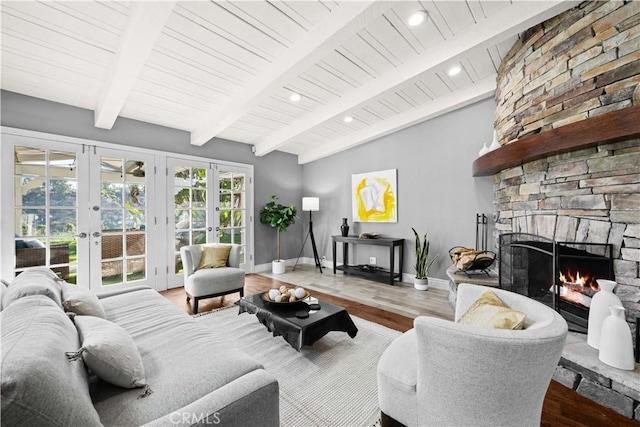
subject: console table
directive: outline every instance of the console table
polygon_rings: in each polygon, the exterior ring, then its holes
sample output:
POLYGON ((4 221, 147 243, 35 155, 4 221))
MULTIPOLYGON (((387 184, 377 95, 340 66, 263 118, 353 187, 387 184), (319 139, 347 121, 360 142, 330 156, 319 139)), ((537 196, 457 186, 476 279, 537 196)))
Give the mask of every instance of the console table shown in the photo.
POLYGON ((350 236, 344 237, 340 235, 332 235, 333 259, 333 272, 335 275, 337 270, 347 273, 369 278, 375 280, 387 282, 392 286, 395 281, 402 282, 402 277, 403 255, 404 239, 384 237, 372 238, 360 238, 356 236, 350 236), (389 248, 389 270, 378 269, 371 271, 363 270, 363 266, 349 265, 348 254, 348 244, 356 244, 379 246, 384 246, 389 248), (343 266, 337 266, 336 246, 338 242, 342 243, 343 266), (398 248, 398 273, 395 273, 395 249, 398 248))

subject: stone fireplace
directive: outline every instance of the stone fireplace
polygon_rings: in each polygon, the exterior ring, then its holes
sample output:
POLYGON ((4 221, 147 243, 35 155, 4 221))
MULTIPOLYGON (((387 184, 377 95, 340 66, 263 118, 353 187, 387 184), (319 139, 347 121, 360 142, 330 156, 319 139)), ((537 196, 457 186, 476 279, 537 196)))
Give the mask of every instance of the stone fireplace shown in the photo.
POLYGON ((612 244, 559 242, 542 236, 525 233, 502 233, 499 239, 499 284, 501 288, 525 295, 551 307, 562 315, 568 323, 570 330, 586 333, 588 325, 589 311, 592 297, 599 289, 597 279, 614 279, 612 251, 612 244))
MULTIPOLYGON (((496 98, 495 129, 502 147, 478 159, 476 163, 484 165, 487 159, 497 164, 483 170, 493 173, 494 187, 495 250, 499 251, 498 240, 501 233, 531 233, 555 241, 604 244, 612 245, 614 277, 618 284, 615 292, 623 302, 630 325, 635 335, 636 319, 640 314, 640 2, 591 2, 586 2, 526 31, 506 56, 498 71, 496 98), (537 147, 527 147, 532 156, 523 155, 514 161, 505 160, 502 153, 534 142, 537 147), (577 141, 576 149, 562 145, 567 141, 577 141), (609 123, 605 118, 615 115, 615 123, 609 123)), ((474 164, 474 174, 482 175, 482 166, 474 164)))
MULTIPOLYGON (((549 242, 607 245, 611 248, 613 279, 618 283, 615 292, 623 302, 632 334, 636 335, 636 318, 640 318, 640 1, 587 1, 523 33, 500 65, 497 78, 495 128, 501 147, 477 159, 473 166, 474 176, 492 175, 494 182, 494 250, 498 253, 500 235, 507 233, 526 233, 539 236, 549 242)), ((572 364, 572 373, 561 372, 567 378, 564 384, 635 419, 640 421, 640 382, 638 374, 619 371, 604 380, 601 372, 594 373, 582 363, 561 362, 563 369, 572 364)), ((568 282, 575 284, 575 277, 568 282)))

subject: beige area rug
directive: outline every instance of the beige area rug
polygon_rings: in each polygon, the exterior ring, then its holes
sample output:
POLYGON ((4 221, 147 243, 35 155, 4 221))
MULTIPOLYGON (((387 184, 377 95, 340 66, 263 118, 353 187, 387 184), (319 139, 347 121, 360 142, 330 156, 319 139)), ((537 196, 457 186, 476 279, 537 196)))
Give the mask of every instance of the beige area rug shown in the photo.
POLYGON ((358 335, 352 340, 345 332, 331 332, 311 346, 306 346, 299 352, 287 344, 282 337, 275 337, 257 320, 256 316, 245 313, 238 315, 238 307, 231 307, 194 317, 200 322, 216 330, 223 331, 225 336, 234 337, 229 341, 256 359, 279 380, 280 392, 280 421, 282 426, 300 427, 305 426, 374 426, 380 415, 377 398, 376 366, 384 349, 401 333, 351 315, 358 329, 358 335))

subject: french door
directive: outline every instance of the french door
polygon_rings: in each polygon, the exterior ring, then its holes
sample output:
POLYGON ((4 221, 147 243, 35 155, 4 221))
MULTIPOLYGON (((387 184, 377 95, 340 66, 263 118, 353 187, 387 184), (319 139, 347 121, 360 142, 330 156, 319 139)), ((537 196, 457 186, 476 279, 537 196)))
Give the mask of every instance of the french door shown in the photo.
POLYGON ((240 267, 248 271, 252 270, 250 228, 251 219, 252 171, 249 167, 204 162, 170 157, 167 161, 167 189, 168 205, 172 206, 167 219, 168 226, 167 247, 172 248, 168 255, 168 288, 182 286, 184 282, 182 261, 180 257, 180 247, 185 246, 212 242, 225 243, 233 243, 241 245, 241 262, 240 267))
MULTIPOLYGON (((12 212, 3 208, 3 236, 11 235, 13 244, 9 247, 14 256, 2 258, 13 260, 11 268, 17 275, 27 267, 46 266, 70 283, 89 283, 89 270, 87 262, 81 262, 88 249, 88 243, 77 238, 81 229, 85 227, 79 207, 88 204, 88 193, 81 188, 87 177, 86 155, 83 151, 83 147, 72 144, 58 143, 53 147, 47 141, 17 137, 12 145, 6 143, 7 138, 3 136, 2 155, 3 159, 13 159, 12 164, 3 163, 3 181, 12 181, 12 187, 3 184, 2 206, 13 206, 12 212), (5 221, 4 216, 8 214, 13 216, 11 221, 5 221)), ((3 262, 3 271, 8 264, 3 262)), ((3 277, 10 276, 3 273, 3 277)))
POLYGON ((152 155, 104 148, 95 147, 90 154, 89 225, 85 236, 81 234, 81 239, 88 239, 90 243, 91 287, 98 291, 134 285, 147 285, 153 287, 155 282, 154 235, 155 218, 152 200, 149 196, 154 194, 154 159, 152 155))
MULTIPOLYGON (((2 199, 3 206, 13 206, 12 221, 2 221, 2 236, 13 235, 12 257, 2 254, 3 271, 9 264, 15 275, 27 268, 35 266, 49 267, 68 282, 87 287, 99 292, 134 285, 155 285, 155 274, 151 272, 154 245, 151 220, 156 217, 146 195, 153 194, 154 177, 146 172, 154 170, 154 159, 151 155, 52 140, 14 135, 3 135, 2 158, 13 159, 12 168, 6 168, 7 162, 3 163, 2 180, 12 181, 11 192, 4 183, 2 199)), ((3 208, 3 218, 10 211, 3 208)))

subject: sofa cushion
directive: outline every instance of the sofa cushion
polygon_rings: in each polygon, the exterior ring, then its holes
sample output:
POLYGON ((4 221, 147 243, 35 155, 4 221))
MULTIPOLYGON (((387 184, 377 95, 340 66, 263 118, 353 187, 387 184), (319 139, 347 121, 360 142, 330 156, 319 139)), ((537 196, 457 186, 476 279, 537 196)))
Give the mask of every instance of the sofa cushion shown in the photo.
POLYGON ((27 249, 28 248, 46 248, 46 245, 41 241, 37 239, 31 239, 33 240, 29 240, 25 241, 27 249))
POLYGON ((522 329, 526 315, 519 311, 508 308, 504 304, 493 292, 487 291, 478 297, 458 321, 459 323, 498 329, 522 329))
POLYGON ((94 316, 106 319, 106 314, 96 295, 91 290, 77 285, 73 285, 66 283, 62 283, 62 302, 63 308, 67 311, 82 315, 94 316))
POLYGON ((79 341, 76 329, 71 321, 64 313, 49 297, 37 295, 19 299, 3 310, 1 316, 2 330, 1 403, 2 425, 64 425, 93 426, 100 425, 100 419, 90 399, 86 369, 82 363, 70 363, 65 356, 65 352, 78 347, 79 341))
POLYGON ((87 367, 93 371, 100 378, 112 384, 125 388, 142 387, 146 385, 143 363, 135 344, 127 332, 119 326, 103 318, 92 316, 75 316, 74 321, 80 336, 81 349, 76 352, 66 353, 74 361, 81 357, 87 367))
POLYGON ((208 396, 215 390, 230 386, 245 375, 263 367, 248 355, 234 347, 233 337, 229 337, 227 331, 204 327, 151 288, 133 291, 100 299, 108 318, 125 329, 133 339, 141 355, 147 380, 154 392, 145 399, 137 399, 140 390, 124 390, 101 381, 92 391, 93 401, 104 425, 139 425, 152 422, 162 414, 169 414, 208 396))
POLYGON ((226 267, 229 255, 231 248, 228 244, 224 246, 203 246, 202 254, 200 260, 199 264, 196 269, 197 270, 207 268, 215 268, 226 267))
POLYGON ((54 272, 45 267, 37 267, 25 270, 14 279, 3 296, 3 300, 2 304, 4 308, 8 307, 12 302, 24 297, 34 295, 44 295, 50 298, 60 307, 62 307, 61 287, 60 283, 61 281, 54 272))

